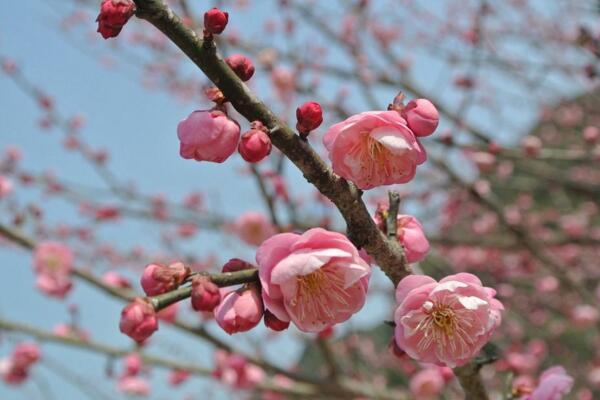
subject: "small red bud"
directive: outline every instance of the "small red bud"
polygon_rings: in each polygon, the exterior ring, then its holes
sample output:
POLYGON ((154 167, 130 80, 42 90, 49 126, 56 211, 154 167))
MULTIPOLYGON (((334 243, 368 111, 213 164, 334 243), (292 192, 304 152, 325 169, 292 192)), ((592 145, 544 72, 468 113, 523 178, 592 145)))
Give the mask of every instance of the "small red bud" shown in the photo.
POLYGON ((272 313, 269 310, 265 309, 264 318, 264 322, 265 326, 275 331, 282 331, 288 329, 290 322, 288 321, 283 321, 279 319, 272 313))
POLYGON ((319 127, 323 120, 322 109, 319 103, 311 101, 305 103, 298 107, 296 111, 297 123, 296 128, 301 134, 306 135, 311 131, 319 127))
POLYGON ((233 258, 223 265, 222 270, 223 273, 241 271, 241 270, 254 268, 255 267, 251 264, 243 260, 237 258, 233 258))
POLYGON ((219 287, 211 281, 209 277, 200 275, 193 278, 192 283, 191 301, 193 309, 197 311, 203 311, 212 312, 216 306, 220 303, 221 298, 220 294, 219 287))
POLYGON ((221 10, 215 7, 204 13, 204 26, 207 33, 214 34, 221 34, 227 26, 228 20, 228 13, 221 10))
POLYGON ((104 0, 101 5, 100 13, 97 18, 98 26, 97 32, 101 34, 104 39, 115 37, 118 35, 123 27, 135 12, 135 3, 131 0, 104 0))
POLYGON ((240 142, 238 146, 238 151, 244 160, 251 163, 255 163, 260 161, 270 154, 272 147, 271 141, 267 133, 259 129, 251 129, 243 134, 240 142))
POLYGON ((228 65, 236 74, 241 80, 245 82, 249 80, 253 75, 255 71, 252 61, 248 58, 240 54, 236 54, 226 58, 225 61, 228 65))

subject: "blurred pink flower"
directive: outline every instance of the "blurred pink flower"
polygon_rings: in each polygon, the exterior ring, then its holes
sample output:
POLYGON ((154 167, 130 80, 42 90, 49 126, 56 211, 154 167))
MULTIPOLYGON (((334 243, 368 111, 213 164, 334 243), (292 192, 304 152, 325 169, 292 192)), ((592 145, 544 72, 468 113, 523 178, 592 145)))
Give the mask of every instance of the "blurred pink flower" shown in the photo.
POLYGON ((271 223, 264 214, 257 212, 245 212, 237 218, 233 225, 234 232, 245 242, 251 245, 259 246, 261 244, 267 239, 276 233, 275 227, 271 223))
POLYGON ((475 276, 465 272, 443 278, 439 283, 430 277, 421 275, 411 275, 403 279, 396 288, 396 298, 398 306, 395 312, 395 339, 399 347, 415 360, 453 367, 464 364, 474 357, 489 339, 501 321, 502 304, 494 298, 496 290, 482 286, 481 281, 475 276))
POLYGON ((561 366, 555 366, 545 370, 542 374, 538 385, 530 396, 526 396, 523 400, 561 400, 564 396, 570 392, 574 382, 573 378, 566 373, 565 369, 561 366))
POLYGON ((259 268, 259 275, 262 286, 262 295, 266 308, 282 321, 292 321, 301 330, 307 332, 318 332, 330 326, 347 320, 362 308, 365 302, 370 274, 370 267, 360 256, 356 248, 344 235, 319 228, 313 228, 301 235, 289 233, 275 235, 263 243, 257 251, 256 258, 259 268))
POLYGON ((398 112, 394 111, 371 111, 358 114, 331 126, 324 136, 323 142, 328 151, 334 172, 339 175, 353 182, 361 189, 370 189, 375 187, 397 183, 406 183, 413 179, 417 165, 422 164, 426 159, 426 154, 423 148, 398 112))
POLYGON ((410 380, 410 391, 414 398, 423 400, 432 399, 437 399, 444 387, 444 378, 437 367, 431 367, 422 370, 413 375, 410 380))
POLYGON ((236 354, 231 354, 223 350, 215 350, 215 369, 212 374, 222 382, 236 389, 248 389, 254 387, 265 379, 265 373, 261 368, 248 362, 244 357, 236 354))
POLYGON ((12 192, 13 186, 12 181, 8 178, 2 175, 0 175, 0 198, 2 198, 6 196, 12 192))
POLYGON ((124 376, 118 380, 117 389, 121 392, 127 395, 144 396, 148 396, 151 390, 148 382, 144 379, 138 377, 128 376, 124 376))

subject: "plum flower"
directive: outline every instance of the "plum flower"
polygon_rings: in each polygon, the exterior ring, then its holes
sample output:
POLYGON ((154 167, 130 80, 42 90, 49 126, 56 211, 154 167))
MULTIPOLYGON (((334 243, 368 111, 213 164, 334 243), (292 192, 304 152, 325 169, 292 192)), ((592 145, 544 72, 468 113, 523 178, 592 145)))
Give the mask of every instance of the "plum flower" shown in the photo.
POLYGON ((395 338, 397 345, 411 357, 422 362, 434 363, 438 365, 452 367, 463 365, 476 355, 500 324, 503 305, 494 298, 496 290, 483 286, 476 276, 465 272, 443 278, 439 283, 430 277, 421 275, 411 275, 401 280, 396 289, 396 300, 399 305, 395 312, 395 338))
POLYGON ((223 112, 215 111, 198 110, 193 112, 186 118, 178 123, 177 134, 180 141, 180 154, 183 159, 193 159, 197 161, 207 161, 221 163, 225 161, 236 150, 240 136, 240 129, 238 124, 234 121, 228 118, 223 112))
POLYGON ((235 333, 248 331, 256 326, 261 320, 263 316, 263 305, 258 288, 253 284, 249 284, 237 290, 223 289, 220 290, 221 301, 213 310, 215 319, 218 325, 230 335, 235 333))
POLYGON ((409 182, 415 175, 417 166, 423 163, 426 159, 426 152, 408 126, 405 119, 396 111, 370 111, 355 115, 330 127, 326 133, 323 140, 325 146, 329 152, 329 156, 335 173, 353 182, 361 189, 370 189, 378 186, 409 182))
POLYGON ((37 287, 43 292, 49 295, 61 298, 65 296, 72 287, 72 282, 70 276, 73 266, 74 258, 73 253, 69 247, 60 243, 47 241, 36 246, 34 253, 34 269, 37 277, 36 282, 37 287))
POLYGON ((259 248, 256 255, 262 287, 262 295, 265 307, 281 321, 291 321, 301 330, 307 332, 319 332, 330 326, 346 321, 363 307, 366 297, 371 268, 360 256, 356 248, 344 235, 319 228, 313 228, 301 235, 289 233, 278 234, 265 241, 259 248))
POLYGON ((236 219, 232 227, 235 233, 246 243, 257 246, 271 236, 276 233, 275 227, 271 223, 264 214, 257 212, 249 211, 251 212, 245 212, 236 219))

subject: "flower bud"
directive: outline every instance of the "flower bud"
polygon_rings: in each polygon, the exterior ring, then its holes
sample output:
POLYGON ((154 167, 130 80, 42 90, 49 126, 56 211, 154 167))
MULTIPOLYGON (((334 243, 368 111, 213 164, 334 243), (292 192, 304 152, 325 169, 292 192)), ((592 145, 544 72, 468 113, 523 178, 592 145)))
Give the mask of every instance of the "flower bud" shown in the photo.
POLYGON ((264 324, 269 328, 275 331, 282 331, 288 329, 290 322, 288 321, 283 321, 279 319, 272 313, 269 310, 265 310, 264 319, 264 324))
POLYGON ((190 268, 179 262, 166 266, 159 264, 149 264, 145 269, 141 279, 141 285, 145 293, 149 296, 154 296, 176 289, 187 277, 191 273, 190 268))
POLYGON ((193 112, 179 123, 177 127, 177 134, 180 141, 180 154, 183 159, 193 159, 197 161, 207 161, 221 163, 231 156, 237 147, 240 134, 240 129, 238 124, 219 111, 198 110, 193 112))
POLYGON ((402 112, 402 116, 406 119, 407 124, 416 136, 427 136, 433 133, 437 127, 439 122, 439 114, 435 106, 428 99, 417 99, 409 102, 402 112))
POLYGON ((206 31, 211 34, 221 34, 227 26, 228 20, 228 13, 215 7, 205 12, 204 17, 204 27, 206 31))
POLYGON ((236 74, 241 80, 245 82, 249 80, 253 76, 255 69, 250 59, 240 54, 236 54, 226 58, 225 61, 228 65, 236 74))
POLYGON ((101 5, 101 9, 96 21, 98 22, 98 27, 97 31, 101 34, 104 39, 115 37, 119 34, 122 28, 133 14, 135 11, 135 3, 131 0, 104 0, 101 5))
POLYGON ((122 311, 119 327, 120 331, 138 342, 142 342, 152 335, 158 328, 158 321, 155 310, 147 300, 140 298, 136 298, 133 302, 126 306, 122 311))
POLYGON ((253 328, 259 323, 263 316, 263 306, 261 296, 258 289, 255 285, 248 285, 237 290, 227 292, 227 289, 221 289, 222 301, 214 310, 214 317, 219 326, 229 334, 248 331, 253 328))
POLYGON ((31 365, 35 363, 39 360, 41 356, 41 352, 39 346, 34 343, 20 343, 15 346, 12 355, 12 361, 15 367, 24 369, 28 369, 31 365))
POLYGON ((223 273, 241 271, 241 270, 254 268, 255 267, 251 264, 243 260, 237 258, 233 258, 223 265, 222 270, 223 273))
POLYGON ((260 129, 251 129, 242 135, 238 148, 239 153, 245 161, 252 163, 258 162, 265 158, 271 151, 272 146, 271 141, 267 133, 260 129))
POLYGON ((191 301, 193 309, 197 311, 204 311, 211 312, 219 304, 221 299, 219 287, 211 281, 209 277, 200 275, 193 278, 192 283, 191 301))
POLYGON ((306 135, 311 131, 319 127, 323 120, 322 109, 319 103, 312 101, 305 103, 298 107, 296 111, 297 123, 296 128, 301 134, 306 135))

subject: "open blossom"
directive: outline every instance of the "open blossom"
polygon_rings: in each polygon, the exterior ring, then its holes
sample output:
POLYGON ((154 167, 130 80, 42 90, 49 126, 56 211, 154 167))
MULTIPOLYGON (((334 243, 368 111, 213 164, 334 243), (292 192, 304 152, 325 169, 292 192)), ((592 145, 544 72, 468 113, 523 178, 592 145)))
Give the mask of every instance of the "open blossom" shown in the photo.
POLYGON ((178 261, 167 266, 160 264, 149 264, 145 269, 141 278, 141 285, 145 293, 149 296, 155 296, 175 289, 183 283, 183 282, 191 272, 190 268, 178 261))
POLYGON ((70 276, 73 267, 74 257, 72 251, 68 246, 55 242, 46 241, 37 245, 34 252, 34 258, 33 262, 36 275, 36 286, 43 292, 51 296, 62 298, 69 292, 72 287, 72 282, 70 276))
POLYGON ((444 378, 438 367, 430 367, 420 371, 411 377, 410 382, 410 389, 411 393, 415 399, 420 399, 424 400, 429 399, 437 399, 443 390, 445 383, 444 378))
MULTIPOLYGON (((423 260, 429 251, 430 246, 422 227, 421 223, 413 216, 401 214, 397 216, 397 227, 396 236, 399 243, 404 247, 406 258, 409 263, 414 263, 423 260)), ((379 212, 375 214, 375 223, 386 231, 386 221, 381 218, 381 213, 379 212)))
POLYGON ((61 274, 68 275, 71 271, 73 267, 74 257, 70 248, 63 244, 49 241, 45 241, 38 244, 35 249, 34 254, 34 264, 35 272, 39 274, 50 274, 48 275, 61 274))
POLYGON ((571 391, 574 381, 572 377, 566 373, 565 369, 561 366, 554 366, 544 371, 541 376, 539 383, 535 390, 528 396, 523 397, 522 400, 560 400, 571 391))
POLYGON ((152 305, 144 299, 140 298, 136 298, 133 302, 128 305, 122 310, 119 328, 121 332, 127 335, 138 342, 142 342, 152 335, 158 328, 158 321, 156 313, 152 305))
POLYGON ((291 321, 301 330, 307 332, 319 332, 332 325, 346 321, 363 307, 366 297, 371 268, 360 256, 356 248, 344 235, 319 228, 313 228, 300 235, 291 233, 277 234, 266 241, 258 248, 256 256, 262 288, 262 295, 265 307, 281 321, 291 321))
POLYGON ((251 284, 237 290, 221 289, 221 302, 214 310, 215 319, 219 326, 229 334, 248 331, 258 325, 263 316, 263 304, 257 287, 251 284))
POLYGON ((276 233, 275 227, 273 225, 264 214, 257 212, 245 212, 236 219, 233 225, 233 229, 238 236, 246 243, 257 246, 276 233))
POLYGON ((420 275, 411 275, 401 280, 396 289, 396 298, 398 306, 395 312, 395 338, 397 345, 411 357, 419 361, 452 367, 463 365, 476 355, 500 324, 503 305, 494 298, 496 290, 483 286, 476 276, 466 273, 448 276, 438 282, 431 277, 420 275))
POLYGON ((229 118, 221 111, 215 111, 199 110, 193 112, 186 118, 179 123, 177 129, 177 134, 180 141, 180 155, 185 159, 193 159, 197 161, 207 161, 219 163, 223 162, 236 151, 240 134, 240 128, 238 124, 229 118))
POLYGON ((334 172, 339 175, 353 182, 361 189, 370 189, 378 186, 409 182, 415 175, 417 166, 423 163, 426 159, 426 152, 408 126, 405 119, 396 111, 370 111, 355 115, 330 127, 323 139, 324 144, 328 151, 334 172))

